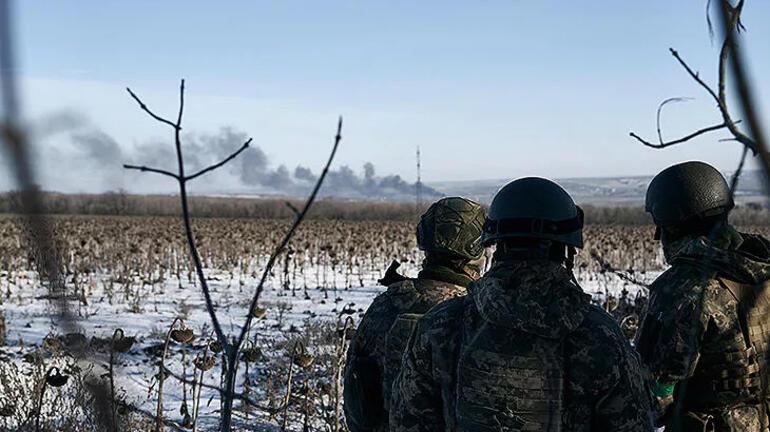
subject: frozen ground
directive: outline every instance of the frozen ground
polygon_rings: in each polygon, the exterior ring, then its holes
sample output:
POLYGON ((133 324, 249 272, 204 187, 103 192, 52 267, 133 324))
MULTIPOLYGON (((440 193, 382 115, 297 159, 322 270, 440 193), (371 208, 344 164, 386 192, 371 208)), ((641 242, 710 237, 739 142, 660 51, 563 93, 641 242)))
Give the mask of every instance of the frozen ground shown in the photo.
MULTIPOLYGON (((85 293, 81 299, 70 301, 71 310, 77 314, 79 331, 88 337, 109 338, 118 327, 127 335, 136 337, 136 342, 128 353, 117 355, 115 385, 120 397, 135 406, 154 413, 156 401, 157 358, 153 355, 175 317, 181 317, 197 336, 192 346, 186 347, 172 343, 167 366, 174 374, 192 381, 194 368, 189 362, 202 352, 210 331, 209 318, 204 306, 202 293, 194 283, 172 279, 150 284, 135 281, 119 285, 111 282, 108 274, 77 281, 80 291, 85 293), (181 361, 184 349, 186 364, 181 361)), ((239 410, 236 416, 242 430, 278 430, 283 419, 283 412, 268 412, 277 406, 285 393, 285 369, 289 363, 290 341, 302 337, 324 325, 333 329, 342 316, 353 316, 357 321, 375 296, 384 290, 375 283, 380 274, 367 274, 355 279, 360 286, 347 289, 320 288, 324 286, 343 285, 345 274, 332 275, 330 269, 313 270, 302 273, 315 276, 304 280, 294 280, 295 290, 285 289, 277 278, 272 279, 259 301, 267 310, 267 315, 252 326, 251 339, 263 352, 263 358, 238 370, 241 383, 247 375, 251 384, 251 398, 266 409, 239 410)), ((12 362, 20 368, 33 368, 24 359, 25 354, 38 350, 46 336, 59 334, 50 301, 42 300, 48 294, 31 273, 0 274, 0 290, 6 322, 6 345, 0 354, 7 359, 0 366, 12 362)), ((257 283, 254 277, 226 271, 207 274, 220 321, 229 334, 236 334, 247 312, 249 302, 257 283)), ((625 286, 633 298, 638 288, 611 274, 579 273, 577 278, 586 292, 600 296, 606 293, 619 293, 625 286)), ((173 421, 181 422, 180 406, 185 399, 191 412, 190 386, 170 376, 164 387, 164 416, 173 421)), ((204 388, 200 403, 199 430, 215 430, 220 406, 218 391, 204 388)), ((329 385, 329 370, 304 373, 296 377, 309 385, 329 385)), ((216 366, 204 374, 204 382, 215 387, 220 385, 219 359, 216 366)), ((327 367, 320 361, 321 353, 333 352, 333 346, 323 346, 318 343, 306 349, 319 355, 316 368, 327 367)), ((293 407, 289 427, 301 431, 301 414, 293 407)), ((101 354, 88 356, 100 368, 107 370, 108 356, 101 354)), ((325 424, 323 412, 315 412, 311 421, 319 428, 325 424)), ((412 263, 401 270, 412 277, 418 271, 412 263)), ((649 273, 635 276, 649 283, 656 274, 649 273)), ((0 427, 10 428, 9 420, 0 417, 0 427)), ((57 362, 54 355, 46 355, 45 363, 57 362)), ((326 403, 321 396, 321 407, 326 403)))

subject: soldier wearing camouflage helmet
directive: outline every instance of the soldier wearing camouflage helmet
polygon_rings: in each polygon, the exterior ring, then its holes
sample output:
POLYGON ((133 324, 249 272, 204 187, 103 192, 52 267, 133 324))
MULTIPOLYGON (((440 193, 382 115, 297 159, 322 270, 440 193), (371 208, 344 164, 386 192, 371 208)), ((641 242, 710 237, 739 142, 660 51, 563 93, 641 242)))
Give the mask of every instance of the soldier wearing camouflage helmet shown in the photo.
POLYGON ((583 246, 583 214, 566 191, 551 181, 540 178, 524 178, 512 182, 501 189, 492 202, 484 229, 483 244, 496 246, 491 269, 479 280, 470 285, 467 296, 449 300, 435 307, 419 320, 404 355, 400 374, 394 383, 391 407, 391 432, 452 431, 465 432, 534 431, 652 431, 649 395, 645 389, 636 354, 613 319, 601 309, 591 304, 590 299, 577 284, 571 270, 575 250, 583 246))
POLYGON ((768 431, 768 344, 770 340, 770 244, 764 237, 737 232, 728 222, 728 214, 734 206, 732 194, 723 176, 713 167, 702 162, 685 162, 665 169, 652 180, 647 191, 646 208, 657 226, 656 239, 661 241, 666 261, 672 266, 651 284, 648 309, 636 337, 636 346, 647 369, 659 414, 659 424, 669 430, 759 431, 768 431))
POLYGON ((480 243, 485 214, 481 205, 463 198, 451 197, 442 199, 430 206, 419 222, 416 232, 418 246, 426 254, 422 269, 415 280, 396 274, 398 263, 394 263, 380 282, 388 287, 387 291, 376 298, 362 319, 349 348, 344 379, 344 406, 347 424, 351 432, 372 431, 387 431, 391 384, 399 369, 404 348, 417 318, 442 301, 465 293, 468 284, 478 278, 484 266, 484 249, 480 243))

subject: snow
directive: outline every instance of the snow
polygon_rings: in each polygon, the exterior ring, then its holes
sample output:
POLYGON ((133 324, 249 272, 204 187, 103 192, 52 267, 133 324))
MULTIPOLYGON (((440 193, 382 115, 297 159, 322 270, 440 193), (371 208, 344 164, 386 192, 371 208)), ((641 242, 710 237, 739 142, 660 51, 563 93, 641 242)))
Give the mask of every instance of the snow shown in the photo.
MULTIPOLYGON (((123 329, 126 335, 136 337, 136 342, 129 352, 117 355, 115 385, 132 405, 154 413, 157 394, 154 376, 157 372, 155 361, 145 350, 162 343, 168 329, 175 317, 181 316, 197 336, 193 346, 185 348, 172 342, 166 366, 179 376, 185 372, 181 359, 181 350, 186 349, 188 362, 202 350, 211 325, 201 292, 195 281, 171 279, 150 286, 138 281, 122 286, 109 282, 109 275, 99 274, 78 281, 80 289, 85 291, 87 303, 69 301, 71 310, 77 317, 76 325, 86 337, 110 338, 117 327, 123 329)), ((262 386, 269 375, 289 363, 286 346, 289 340, 305 333, 309 326, 319 323, 333 325, 349 312, 357 321, 375 297, 385 289, 375 284, 379 275, 372 271, 362 275, 363 286, 335 289, 329 281, 346 281, 344 273, 333 274, 330 268, 314 269, 303 272, 310 279, 293 282, 298 286, 294 291, 284 289, 278 277, 271 277, 259 303, 268 310, 266 317, 255 322, 251 332, 266 358, 249 366, 253 398, 263 404, 267 396, 262 386)), ((31 272, 0 275, 1 306, 6 320, 6 347, 1 350, 18 365, 23 365, 23 355, 39 347, 46 335, 57 335, 55 307, 48 301, 38 299, 48 293, 31 272)), ((225 332, 234 335, 239 331, 258 281, 253 275, 210 270, 206 273, 217 314, 225 332)), ((586 292, 600 297, 607 293, 618 293, 625 286, 633 297, 639 288, 624 282, 613 274, 577 273, 577 278, 586 292)), ((171 377, 166 379, 164 390, 164 416, 173 421, 181 421, 179 408, 185 394, 190 407, 189 385, 185 390, 179 381, 171 377)), ((220 404, 218 392, 204 388, 201 399, 199 430, 216 430, 220 404)), ((238 430, 278 430, 283 415, 272 416, 255 408, 247 422, 240 411, 235 417, 241 422, 238 430)), ((219 358, 216 367, 205 374, 205 384, 220 386, 219 358)), ((106 371, 109 355, 98 354, 89 358, 106 371)), ((407 264, 400 270, 412 277, 418 272, 415 264, 407 264)), ((301 428, 298 413, 293 413, 291 428, 301 428)), ((641 274, 647 282, 651 282, 658 273, 641 274)), ((194 369, 188 364, 185 376, 191 381, 194 369)), ((282 381, 276 390, 279 397, 286 391, 282 381)), ((331 347, 313 347, 319 352, 330 351, 331 347)), ((240 390, 244 375, 239 368, 240 390)))

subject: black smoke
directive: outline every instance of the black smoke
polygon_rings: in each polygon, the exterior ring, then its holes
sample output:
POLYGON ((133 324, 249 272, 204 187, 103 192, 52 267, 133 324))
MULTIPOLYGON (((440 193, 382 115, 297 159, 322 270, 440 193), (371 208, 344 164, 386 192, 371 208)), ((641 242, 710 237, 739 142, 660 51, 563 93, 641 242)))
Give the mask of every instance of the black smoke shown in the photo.
MULTIPOLYGON (((54 180, 56 190, 101 192, 121 188, 135 193, 173 192, 175 186, 172 179, 166 179, 150 173, 127 172, 122 167, 123 163, 148 166, 177 172, 176 152, 173 143, 165 141, 149 141, 136 144, 132 147, 122 146, 106 133, 89 126, 69 133, 69 145, 55 152, 55 161, 49 161, 43 169, 55 171, 56 165, 70 165, 75 162, 79 169, 66 181, 54 180), (79 178, 89 178, 89 186, 75 185, 79 178)), ((236 158, 218 170, 208 174, 193 183, 194 190, 204 193, 267 194, 273 195, 304 196, 312 189, 320 173, 304 166, 289 168, 286 164, 272 165, 262 149, 253 144, 236 158)), ((329 171, 320 195, 354 199, 378 199, 411 200, 415 195, 417 186, 396 175, 378 176, 373 163, 365 163, 360 172, 346 165, 329 171)), ((223 128, 213 134, 183 134, 182 145, 186 173, 191 174, 226 158, 245 143, 248 137, 245 133, 229 128, 223 128)), ((427 198, 443 196, 438 191, 423 185, 422 194, 427 198)))

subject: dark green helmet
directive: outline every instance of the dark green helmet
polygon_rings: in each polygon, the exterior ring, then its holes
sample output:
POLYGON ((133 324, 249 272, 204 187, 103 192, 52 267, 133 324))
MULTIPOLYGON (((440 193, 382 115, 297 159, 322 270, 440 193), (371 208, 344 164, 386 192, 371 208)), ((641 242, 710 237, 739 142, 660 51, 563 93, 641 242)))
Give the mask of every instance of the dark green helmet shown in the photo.
POLYGON ((656 225, 661 226, 668 226, 680 224, 695 219, 708 217, 728 213, 734 206, 733 197, 726 180, 717 169, 706 163, 694 161, 677 164, 665 169, 653 178, 647 190, 645 210, 651 214, 656 225))
POLYGON ((484 245, 491 245, 503 239, 516 238, 549 240, 579 248, 583 246, 582 228, 583 224, 583 213, 566 191, 554 182, 543 178, 529 177, 510 182, 497 193, 492 201, 484 228, 482 241, 484 245))
POLYGON ((484 209, 478 203, 459 197, 448 197, 440 200, 431 205, 422 216, 417 228, 417 242, 420 249, 427 252, 432 252, 455 257, 475 260, 481 257, 483 253, 483 247, 481 243, 481 235, 485 217, 484 209))

